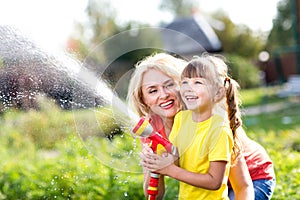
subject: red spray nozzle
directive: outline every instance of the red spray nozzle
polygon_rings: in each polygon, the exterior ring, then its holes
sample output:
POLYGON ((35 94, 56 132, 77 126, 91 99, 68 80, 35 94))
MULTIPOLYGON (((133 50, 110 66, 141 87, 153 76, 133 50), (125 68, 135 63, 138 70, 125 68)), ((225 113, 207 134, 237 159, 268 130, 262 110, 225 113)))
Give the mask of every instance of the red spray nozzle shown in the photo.
POLYGON ((141 117, 139 121, 136 125, 132 130, 132 131, 135 135, 143 137, 147 137, 150 136, 153 131, 153 129, 151 125, 150 126, 148 119, 147 121, 145 117, 141 117))
POLYGON ((138 136, 145 137, 149 138, 151 141, 151 147, 154 152, 160 154, 164 152, 174 153, 174 150, 172 149, 173 145, 165 138, 158 133, 154 131, 148 120, 147 120, 143 116, 132 130, 133 133, 138 136))

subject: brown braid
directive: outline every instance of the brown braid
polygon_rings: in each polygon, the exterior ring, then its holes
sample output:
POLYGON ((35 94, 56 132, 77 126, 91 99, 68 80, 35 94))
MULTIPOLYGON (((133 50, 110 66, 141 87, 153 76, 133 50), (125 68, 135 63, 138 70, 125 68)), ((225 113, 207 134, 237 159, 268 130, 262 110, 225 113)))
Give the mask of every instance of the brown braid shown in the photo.
POLYGON ((237 84, 235 84, 235 81, 230 79, 229 77, 226 77, 224 81, 224 85, 225 87, 227 82, 228 84, 228 86, 226 90, 226 100, 228 107, 228 118, 230 122, 230 127, 232 131, 234 140, 233 153, 232 159, 233 161, 239 156, 240 152, 240 148, 237 142, 237 134, 236 134, 238 127, 242 126, 242 122, 239 107, 239 98, 237 97, 238 91, 237 84))

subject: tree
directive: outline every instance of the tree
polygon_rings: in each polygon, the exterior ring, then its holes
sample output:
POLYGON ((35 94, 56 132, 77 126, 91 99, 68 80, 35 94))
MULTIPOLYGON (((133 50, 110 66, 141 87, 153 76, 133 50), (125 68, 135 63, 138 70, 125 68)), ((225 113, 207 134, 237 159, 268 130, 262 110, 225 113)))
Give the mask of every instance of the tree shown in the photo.
POLYGON ((160 5, 160 9, 163 10, 168 11, 174 16, 186 16, 190 15, 195 7, 197 7, 196 4, 199 1, 193 0, 162 0, 160 5))
POLYGON ((285 81, 287 77, 291 74, 297 73, 300 74, 300 53, 299 49, 300 41, 299 31, 300 21, 299 15, 300 9, 300 0, 281 0, 277 6, 278 13, 276 17, 273 21, 273 28, 270 33, 267 46, 268 50, 273 53, 276 60, 276 64, 278 69, 282 68, 279 72, 281 76, 281 81, 285 81), (295 58, 295 65, 290 64, 284 66, 280 66, 284 59, 285 60, 291 63, 291 59, 286 56, 294 54, 295 58), (283 69, 289 69, 289 72, 283 69))
MULTIPOLYGON (((144 46, 148 43, 155 44, 157 35, 150 33, 146 33, 146 31, 138 31, 139 28, 147 27, 149 25, 136 21, 132 21, 121 24, 118 24, 115 20, 117 13, 108 0, 89 0, 87 5, 86 12, 87 18, 86 22, 78 22, 75 28, 77 36, 69 39, 68 47, 73 51, 77 52, 80 58, 84 59, 88 56, 93 60, 101 63, 100 60, 106 60, 117 55, 126 60, 131 59, 136 59, 137 54, 133 53, 125 52, 131 45, 140 46, 144 46), (101 52, 91 52, 88 50, 94 50, 101 45, 101 52), (113 45, 111 42, 107 42, 107 40, 113 41, 113 45), (119 37, 122 32, 121 37, 119 37)), ((147 50, 148 54, 151 51, 147 50)))
POLYGON ((267 49, 271 52, 280 47, 285 46, 290 46, 295 45, 296 40, 295 42, 294 35, 295 31, 294 28, 298 25, 294 26, 295 20, 295 13, 294 9, 296 8, 295 4, 296 0, 280 0, 277 6, 277 15, 275 19, 273 21, 273 27, 268 37, 267 45, 267 49))
POLYGON ((244 89, 247 88, 253 88, 259 86, 260 83, 259 70, 256 66, 247 59, 244 57, 240 56, 237 54, 226 54, 227 62, 229 69, 229 74, 239 83, 240 87, 244 89))
MULTIPOLYGON (((243 57, 247 58, 256 59, 259 53, 264 49, 265 45, 264 34, 262 33, 254 33, 250 28, 245 25, 237 25, 232 22, 227 15, 219 11, 211 16, 215 19, 212 21, 218 21, 222 23, 224 28, 222 29, 214 29, 216 33, 221 41, 223 48, 223 52, 228 53, 235 53, 243 57)), ((184 0, 165 0, 161 2, 160 9, 168 11, 175 16, 189 16, 195 11, 199 10, 198 1, 194 0, 182 1, 184 0)), ((212 27, 215 26, 211 23, 212 27)))
POLYGON ((78 28, 81 32, 82 35, 87 36, 88 42, 91 45, 96 45, 100 42, 106 39, 110 36, 114 34, 118 33, 118 27, 114 19, 116 15, 115 11, 111 6, 109 2, 110 1, 102 0, 89 0, 87 5, 86 12, 88 19, 88 21, 84 24, 78 24, 78 28))
POLYGON ((259 53, 263 50, 265 46, 265 42, 263 37, 263 33, 254 33, 250 28, 245 25, 237 25, 232 22, 228 16, 223 13, 218 12, 213 15, 214 18, 222 22, 224 25, 223 29, 214 29, 219 38, 222 44, 223 52, 233 54, 233 53, 246 58, 253 59, 257 59, 259 53))
MULTIPOLYGON (((219 38, 222 44, 222 53, 227 57, 229 62, 230 72, 234 79, 238 80, 238 81, 242 88, 246 88, 257 87, 259 84, 258 68, 253 64, 257 59, 259 54, 265 47, 264 33, 254 33, 250 28, 245 25, 237 25, 232 22, 227 15, 219 11, 212 15, 213 18, 207 19, 215 31, 219 38)), ((166 0, 161 2, 161 6, 159 7, 163 10, 166 10, 170 12, 175 16, 191 16, 195 11, 199 10, 199 6, 197 6, 198 1, 192 0, 187 1, 179 0, 166 0)))
POLYGON ((114 19, 116 15, 115 11, 107 0, 89 0, 86 7, 85 11, 87 20, 83 22, 76 22, 73 37, 69 38, 68 45, 68 49, 72 52, 76 52, 78 57, 81 59, 85 58, 89 52, 89 49, 91 49, 112 35, 118 33, 119 29, 114 19))

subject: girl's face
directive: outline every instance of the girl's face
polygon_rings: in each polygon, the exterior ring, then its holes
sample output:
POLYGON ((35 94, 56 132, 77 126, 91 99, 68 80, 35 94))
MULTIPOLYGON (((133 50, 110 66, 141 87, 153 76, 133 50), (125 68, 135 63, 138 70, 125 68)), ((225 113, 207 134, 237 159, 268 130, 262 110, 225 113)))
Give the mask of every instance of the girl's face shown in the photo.
POLYGON ((209 112, 212 110, 212 106, 213 104, 211 92, 212 88, 210 86, 204 78, 200 78, 196 77, 198 78, 183 78, 181 82, 181 86, 180 91, 181 97, 185 104, 187 108, 187 109, 191 110, 196 113, 204 113, 209 112))
POLYGON ((148 106, 152 112, 158 115, 163 118, 173 118, 179 110, 180 110, 181 106, 178 94, 177 85, 175 81, 164 73, 160 71, 155 69, 151 69, 144 73, 142 81, 142 91, 143 99, 144 103, 148 106))

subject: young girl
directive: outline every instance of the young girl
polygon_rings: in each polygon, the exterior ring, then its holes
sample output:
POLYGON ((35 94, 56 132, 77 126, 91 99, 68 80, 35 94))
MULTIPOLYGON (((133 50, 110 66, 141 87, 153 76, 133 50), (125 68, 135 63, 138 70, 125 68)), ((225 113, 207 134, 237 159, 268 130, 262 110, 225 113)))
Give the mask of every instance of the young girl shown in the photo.
POLYGON ((241 121, 238 110, 238 104, 236 95, 238 84, 227 76, 227 67, 223 60, 217 57, 205 54, 190 61, 183 71, 180 91, 181 97, 185 105, 188 110, 179 112, 175 117, 173 126, 169 138, 172 143, 177 147, 180 159, 178 165, 174 164, 175 158, 169 154, 162 157, 151 153, 146 147, 141 155, 142 159, 142 166, 151 171, 156 171, 161 174, 167 175, 180 181, 179 199, 228 199, 228 192, 227 183, 231 162, 239 153, 239 149, 233 139, 235 137, 236 129, 241 125, 241 121), (215 114, 214 109, 219 105, 217 104, 226 98, 227 99, 229 123, 227 117, 221 115, 215 114))

